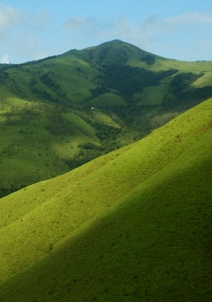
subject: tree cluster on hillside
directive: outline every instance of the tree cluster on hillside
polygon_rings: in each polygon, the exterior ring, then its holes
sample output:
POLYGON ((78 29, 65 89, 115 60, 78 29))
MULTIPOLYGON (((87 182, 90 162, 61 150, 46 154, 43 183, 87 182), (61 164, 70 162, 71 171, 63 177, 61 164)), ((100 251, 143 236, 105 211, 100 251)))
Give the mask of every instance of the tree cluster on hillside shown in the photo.
POLYGON ((169 89, 163 100, 162 104, 164 109, 168 110, 171 109, 176 109, 185 110, 197 104, 206 99, 210 98, 212 95, 212 86, 207 86, 199 88, 195 88, 191 86, 188 86, 191 84, 196 80, 204 74, 200 73, 202 74, 195 74, 190 72, 188 73, 180 73, 176 75, 170 83, 169 88, 169 89))
POLYGON ((174 68, 166 71, 154 72, 147 70, 143 68, 133 67, 126 65, 107 65, 103 67, 103 72, 104 76, 102 77, 104 81, 106 86, 112 89, 116 89, 119 93, 121 95, 125 97, 129 97, 136 93, 140 92, 146 87, 151 86, 155 86, 159 84, 160 80, 177 72, 174 68))

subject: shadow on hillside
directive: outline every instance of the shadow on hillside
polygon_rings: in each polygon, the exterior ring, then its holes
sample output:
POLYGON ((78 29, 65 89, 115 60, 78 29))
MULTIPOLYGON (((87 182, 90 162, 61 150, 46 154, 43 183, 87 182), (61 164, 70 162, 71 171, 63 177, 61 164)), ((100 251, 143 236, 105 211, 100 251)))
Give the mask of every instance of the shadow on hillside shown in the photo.
POLYGON ((0 301, 137 301, 209 301, 211 296, 211 267, 212 263, 211 254, 211 241, 212 229, 211 218, 212 188, 211 173, 211 160, 205 160, 187 170, 172 174, 172 178, 167 177, 157 178, 163 174, 160 173, 147 182, 146 190, 141 191, 139 187, 132 192, 120 203, 112 207, 99 218, 95 219, 84 231, 72 238, 68 239, 57 249, 52 248, 47 257, 42 259, 29 269, 0 285, 0 301))

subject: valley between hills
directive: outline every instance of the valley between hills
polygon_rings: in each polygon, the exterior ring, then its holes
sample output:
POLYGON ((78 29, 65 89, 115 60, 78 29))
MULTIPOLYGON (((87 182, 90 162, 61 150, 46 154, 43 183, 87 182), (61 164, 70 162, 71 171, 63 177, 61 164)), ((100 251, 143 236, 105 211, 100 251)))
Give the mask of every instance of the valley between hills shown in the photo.
POLYGON ((212 61, 184 62, 168 59, 149 53, 122 41, 116 40, 81 50, 71 50, 64 54, 18 65, 0 64, 0 247, 0 301, 75 301, 210 301, 212 293, 212 247, 211 243, 212 225, 212 61))

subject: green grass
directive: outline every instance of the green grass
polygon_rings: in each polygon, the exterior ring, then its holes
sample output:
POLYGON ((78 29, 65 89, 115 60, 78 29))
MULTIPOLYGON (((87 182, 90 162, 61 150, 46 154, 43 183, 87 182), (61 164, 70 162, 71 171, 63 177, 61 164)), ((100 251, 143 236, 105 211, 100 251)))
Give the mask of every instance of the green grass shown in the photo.
POLYGON ((90 101, 90 105, 93 107, 100 108, 100 109, 109 108, 113 108, 122 107, 126 105, 126 101, 121 97, 112 93, 105 93, 107 94, 102 94, 95 98, 90 101))
POLYGON ((72 160, 80 151, 79 144, 93 143, 99 145, 99 140, 95 134, 95 129, 76 114, 72 112, 61 113, 58 109, 50 105, 44 106, 38 103, 32 103, 19 99, 10 99, 4 105, 0 118, 0 130, 2 134, 0 137, 0 150, 1 172, 0 178, 1 188, 9 189, 18 188, 41 180, 50 178, 69 171, 70 169, 67 161, 72 160), (10 114, 7 116, 7 111, 10 114))
POLYGON ((2 67, 0 74, 0 170, 0 196, 32 183, 62 174, 96 157, 135 141, 151 132, 154 128, 162 125, 171 118, 201 102, 211 96, 211 72, 212 62, 184 62, 167 59, 149 53, 125 42, 116 40, 81 50, 73 50, 61 55, 19 65, 6 65, 2 67), (172 83, 176 75, 181 75, 182 85, 178 87, 178 82, 172 83), (95 106, 95 110, 90 109, 95 106))
POLYGON ((158 86, 154 86, 145 88, 143 92, 135 94, 134 97, 135 98, 138 100, 140 105, 145 105, 149 106, 154 105, 161 104, 165 95, 167 92, 167 85, 162 85, 158 86))
POLYGON ((205 72, 203 76, 195 81, 192 85, 192 87, 200 87, 209 86, 211 85, 212 77, 212 73, 210 71, 206 71, 208 72, 205 72))
POLYGON ((148 136, 138 142, 99 158, 68 173, 50 180, 33 185, 2 199, 0 203, 0 281, 0 301, 161 301, 210 301, 211 293, 211 237, 212 231, 211 218, 212 186, 211 182, 212 112, 212 98, 174 119, 166 125, 154 131, 148 136))

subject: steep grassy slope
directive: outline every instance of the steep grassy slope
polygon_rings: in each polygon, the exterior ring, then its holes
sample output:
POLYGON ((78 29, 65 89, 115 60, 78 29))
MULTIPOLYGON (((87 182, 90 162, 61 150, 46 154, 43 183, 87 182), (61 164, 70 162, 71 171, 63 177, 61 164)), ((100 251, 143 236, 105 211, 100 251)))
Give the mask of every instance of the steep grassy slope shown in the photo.
MULTIPOLYGON (((89 144, 93 147, 93 155, 88 149, 87 159, 91 156, 99 155, 98 146, 100 146, 99 139, 96 135, 96 130, 76 113, 72 112, 62 113, 59 109, 49 105, 47 106, 37 103, 31 103, 15 98, 17 99, 10 99, 10 102, 17 105, 13 106, 13 111, 10 115, 4 114, 0 117, 0 129, 1 133, 0 140, 0 160, 1 170, 0 175, 1 195, 10 191, 27 185, 43 179, 47 179, 69 171, 75 163, 74 160, 76 156, 82 150, 84 145, 89 144)), ((82 164, 85 157, 82 156, 82 164)))
POLYGON ((1 270, 0 301, 209 301, 211 296, 211 275, 212 271, 211 244, 212 226, 211 222, 212 188, 211 178, 212 118, 212 98, 176 118, 138 142, 99 158, 62 176, 30 186, 1 200, 0 207, 0 264, 1 270))
POLYGON ((211 76, 212 62, 183 62, 162 58, 144 51, 130 44, 117 40, 81 50, 73 50, 61 55, 19 65, 0 64, 0 197, 32 183, 53 177, 66 172, 92 159, 133 142, 148 134, 156 127, 163 125, 173 117, 212 96, 211 76))

